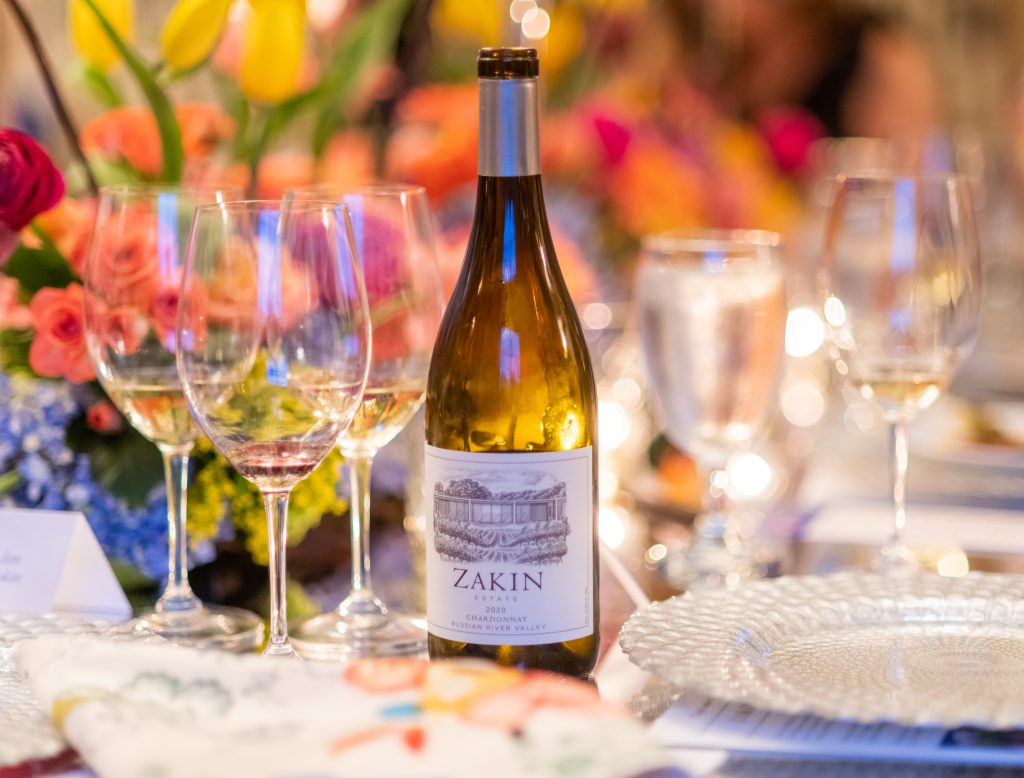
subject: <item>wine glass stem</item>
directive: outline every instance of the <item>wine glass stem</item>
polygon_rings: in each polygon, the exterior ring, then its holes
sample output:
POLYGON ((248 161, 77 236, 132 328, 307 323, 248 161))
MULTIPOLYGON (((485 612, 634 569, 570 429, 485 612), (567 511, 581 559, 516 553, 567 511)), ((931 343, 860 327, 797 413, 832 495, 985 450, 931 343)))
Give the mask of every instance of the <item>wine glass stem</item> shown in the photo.
POLYGON ((343 616, 383 615, 387 610, 373 594, 371 580, 371 563, 369 538, 370 524, 370 493, 372 454, 358 453, 348 456, 348 466, 350 486, 350 516, 352 559, 351 592, 338 608, 343 616))
POLYGON ((189 454, 192 449, 190 445, 183 447, 160 446, 164 466, 168 512, 168 574, 167 585, 156 606, 157 611, 163 613, 181 613, 200 608, 200 603, 191 590, 188 580, 187 559, 186 516, 189 454))
POLYGON ((264 652, 265 655, 293 655, 293 650, 288 641, 286 598, 285 594, 287 522, 289 491, 267 491, 262 494, 268 523, 269 576, 270 590, 270 635, 269 642, 264 652))
POLYGON ((699 463, 700 467, 707 475, 705 482, 701 513, 696 523, 697 536, 694 541, 698 544, 708 544, 719 545, 728 542, 731 529, 729 519, 729 510, 727 494, 727 473, 724 463, 716 457, 713 462, 703 458, 699 463))
POLYGON ((890 549, 902 550, 906 548, 904 536, 906 524, 906 489, 909 458, 908 427, 907 420, 899 419, 890 423, 891 439, 892 486, 894 513, 894 529, 888 545, 890 549))

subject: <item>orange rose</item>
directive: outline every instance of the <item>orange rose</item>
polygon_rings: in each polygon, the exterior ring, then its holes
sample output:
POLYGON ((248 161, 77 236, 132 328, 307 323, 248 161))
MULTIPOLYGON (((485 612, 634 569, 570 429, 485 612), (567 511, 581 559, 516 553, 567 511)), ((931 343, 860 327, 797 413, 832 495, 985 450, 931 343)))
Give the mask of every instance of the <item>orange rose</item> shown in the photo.
MULTIPOLYGON (((96 204, 94 200, 80 200, 65 198, 54 208, 36 218, 35 225, 48 235, 62 255, 66 258, 76 274, 81 277, 84 272, 89 242, 96 215, 96 204)), ((22 234, 22 241, 28 245, 39 246, 40 240, 30 231, 26 230, 22 234)))
POLYGON ((19 292, 20 286, 18 280, 5 276, 0 276, 0 327, 14 329, 28 329, 32 324, 32 318, 28 307, 22 304, 19 299, 19 292))
POLYGON ((93 379, 95 375, 87 354, 85 342, 83 292, 82 286, 73 282, 66 289, 44 288, 39 290, 30 302, 30 312, 36 333, 29 352, 29 364, 37 374, 47 377, 62 377, 73 383, 81 383, 93 379))
MULTIPOLYGON (((151 176, 160 175, 163 163, 159 133, 156 122, 149 110, 141 107, 125 107, 112 110, 87 124, 80 133, 83 150, 125 161, 140 173, 151 176)), ((216 105, 200 103, 181 103, 174 108, 181 129, 183 150, 187 161, 200 161, 209 157, 219 144, 234 135, 234 122, 216 105)))

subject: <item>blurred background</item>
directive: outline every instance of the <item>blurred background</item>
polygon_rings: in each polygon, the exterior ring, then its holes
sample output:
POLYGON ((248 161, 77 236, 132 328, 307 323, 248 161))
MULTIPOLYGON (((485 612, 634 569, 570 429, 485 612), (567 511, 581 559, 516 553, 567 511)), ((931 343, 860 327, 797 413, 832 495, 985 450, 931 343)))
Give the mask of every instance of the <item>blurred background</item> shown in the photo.
MULTIPOLYGON (((628 557, 655 570, 684 539, 701 492, 691 459, 664 442, 647 406, 644 372, 630 318, 631 283, 643 236, 681 227, 761 228, 782 233, 791 278, 786 368, 778 417, 769 439, 737 460, 736 500, 762 510, 814 502, 834 487, 826 478, 801 493, 809 467, 838 453, 818 444, 831 431, 867 433, 864 479, 876 493, 885 476, 880 415, 854 396, 843 402, 822 348, 825 332, 815 304, 815 277, 825 208, 834 174, 883 168, 954 171, 968 177, 974 189, 989 291, 979 347, 958 379, 956 417, 970 439, 1020 448, 1017 419, 997 427, 986 403, 1024 392, 1024 358, 1015 347, 1024 293, 1020 208, 1024 170, 1024 5, 1016 0, 304 0, 264 0, 291 8, 301 28, 288 42, 266 48, 265 70, 294 75, 283 80, 265 79, 247 51, 257 0, 234 1, 208 67, 174 73, 165 80, 183 130, 186 180, 233 180, 268 198, 308 182, 355 183, 383 178, 425 185, 440 226, 440 261, 449 289, 463 261, 476 185, 476 49, 488 45, 532 45, 540 51, 543 111, 542 148, 545 193, 559 260, 590 338, 598 373, 601 410, 601 536, 611 547, 638 551, 628 557), (637 506, 666 522, 637 521, 637 506)), ((160 176, 157 128, 139 117, 144 102, 126 66, 95 48, 96 36, 77 28, 64 0, 22 2, 48 50, 90 163, 106 181, 160 176)), ((42 139, 68 171, 72 189, 85 187, 47 101, 35 62, 4 1, 0 4, 0 125, 18 126, 42 139)), ((124 32, 140 50, 156 51, 172 0, 138 0, 124 32)), ((393 468, 379 467, 377 489, 416 496, 419 486, 405 477, 419 444, 414 430, 396 443, 393 468)), ((991 500, 1020 503, 1024 490, 1016 462, 983 492, 991 500)), ((911 474, 941 500, 943 478, 922 466, 911 474)), ((413 529, 423 519, 413 498, 404 518, 413 529)), ((112 12, 133 6, 123 0, 102 0, 112 12)))

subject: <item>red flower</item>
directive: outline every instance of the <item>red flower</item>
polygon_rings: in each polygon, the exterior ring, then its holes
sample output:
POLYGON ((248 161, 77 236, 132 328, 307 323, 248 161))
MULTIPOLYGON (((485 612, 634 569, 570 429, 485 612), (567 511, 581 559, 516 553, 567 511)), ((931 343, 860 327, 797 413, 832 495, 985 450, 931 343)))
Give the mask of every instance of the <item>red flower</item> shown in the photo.
POLYGON ((758 118, 758 126, 780 170, 785 173, 791 173, 802 170, 808 163, 812 147, 815 142, 825 136, 826 130, 819 120, 812 114, 802 109, 794 107, 781 107, 765 113, 758 118))
POLYGON ((33 298, 29 306, 36 334, 29 351, 29 364, 37 374, 47 377, 63 377, 73 383, 81 383, 93 379, 95 375, 86 350, 84 323, 84 296, 82 286, 73 282, 66 289, 44 288, 39 290, 33 298))
MULTIPOLYGON (((41 145, 25 134, 13 129, 0 128, 0 226, 5 232, 18 232, 34 218, 52 207, 63 197, 65 186, 63 178, 41 145)), ((5 261, 10 252, 0 248, 0 261, 5 261)), ((0 243, 10 248, 11 239, 0 239, 0 243)))
POLYGON ((23 228, 36 216, 54 206, 63 196, 65 189, 63 177, 53 164, 44 148, 27 135, 13 129, 0 129, 0 223, 12 230, 17 231, 23 228))
POLYGON ((87 409, 86 416, 87 423, 91 429, 102 434, 113 434, 119 432, 123 425, 122 417, 115 407, 108 401, 102 400, 94 403, 87 409))

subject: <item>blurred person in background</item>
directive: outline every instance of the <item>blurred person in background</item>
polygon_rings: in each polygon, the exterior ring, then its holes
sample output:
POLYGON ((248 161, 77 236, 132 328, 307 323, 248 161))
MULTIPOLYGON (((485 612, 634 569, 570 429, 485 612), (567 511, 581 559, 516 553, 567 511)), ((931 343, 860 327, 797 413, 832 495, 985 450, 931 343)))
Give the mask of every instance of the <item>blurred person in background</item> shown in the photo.
POLYGON ((739 116, 756 122, 781 109, 800 109, 816 118, 825 135, 921 138, 933 131, 943 120, 937 70, 925 43, 910 26, 894 16, 866 10, 855 3, 836 0, 714 0, 710 2, 678 1, 666 3, 685 38, 698 47, 692 64, 699 79, 739 116))

